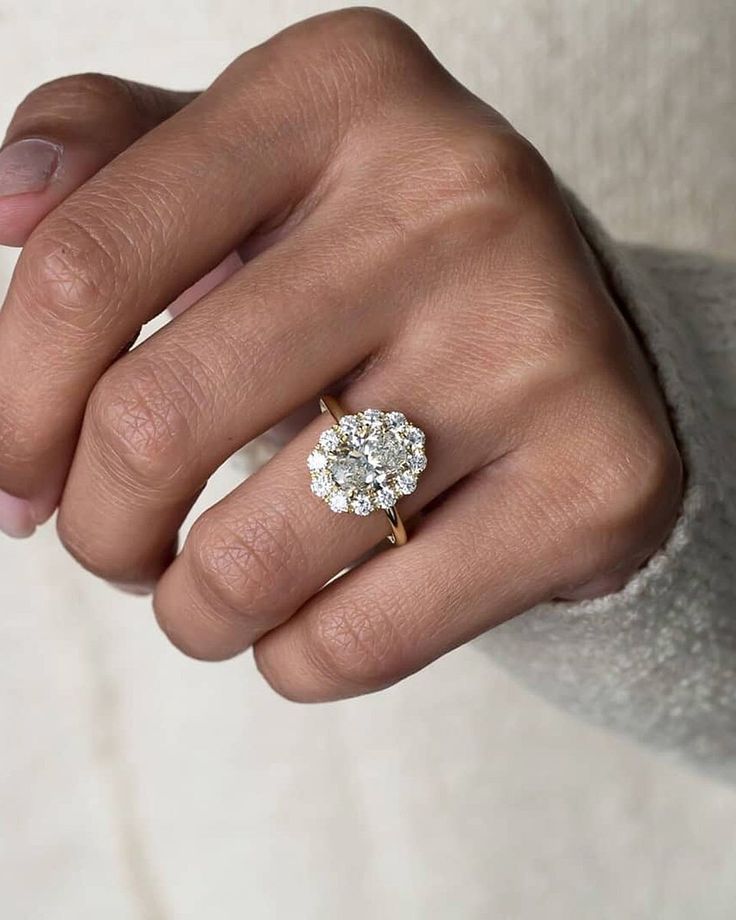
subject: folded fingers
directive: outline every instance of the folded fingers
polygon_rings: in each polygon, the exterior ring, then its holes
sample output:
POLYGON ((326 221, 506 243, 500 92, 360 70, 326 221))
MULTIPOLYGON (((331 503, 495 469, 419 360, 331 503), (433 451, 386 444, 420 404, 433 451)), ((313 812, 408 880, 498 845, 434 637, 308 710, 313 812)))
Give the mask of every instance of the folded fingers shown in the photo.
MULTIPOLYGON (((612 446, 605 468, 596 468, 586 434, 524 444, 465 478, 428 509, 408 544, 399 550, 380 553, 331 583, 307 600, 295 614, 262 636, 253 647, 257 666, 271 686, 287 698, 305 703, 334 700, 384 689, 429 664, 447 652, 540 603, 569 594, 569 586, 590 583, 591 576, 609 573, 617 588, 652 551, 652 542, 640 533, 632 540, 632 516, 642 511, 657 528, 656 518, 661 512, 652 486, 662 487, 661 468, 631 465, 631 456, 612 446)), ((313 552, 335 552, 329 540, 313 552)))
MULTIPOLYGON (((30 93, 17 109, 8 128, 0 154, 0 244, 21 246, 44 218, 115 157, 148 131, 188 104, 197 94, 171 91, 140 84, 101 74, 80 74, 59 79, 43 85, 30 93)), ((63 457, 58 463, 45 465, 41 484, 30 492, 31 502, 0 491, 0 529, 12 536, 29 536, 56 508, 67 466, 63 457)), ((34 307, 40 314, 46 305, 39 301, 34 307)), ((0 467, 12 460, 0 456, 0 467)), ((5 398, 13 399, 12 389, 5 398)))
MULTIPOLYGON (((386 229, 376 230, 367 218, 351 228, 349 218, 358 212, 353 202, 337 201, 318 209, 287 237, 241 269, 176 320, 115 364, 103 377, 91 395, 59 516, 58 528, 67 547, 89 570, 118 583, 153 585, 169 563, 178 528, 206 480, 235 451, 346 376, 357 374, 354 409, 393 404, 407 413, 430 414, 459 449, 468 444, 468 462, 475 463, 483 450, 500 450, 519 429, 495 383, 502 367, 479 368, 472 354, 479 341, 465 323, 431 318, 446 301, 463 298, 464 278, 448 278, 447 262, 454 260, 454 249, 485 251, 488 233, 482 221, 467 222, 443 240, 443 258, 427 259, 428 243, 421 229, 400 248, 386 246, 386 229), (421 314, 422 322, 407 319, 421 314)), ((443 487, 455 480, 450 466, 443 487)))
POLYGON ((324 104, 300 87, 296 62, 292 70, 294 92, 285 103, 282 84, 270 77, 270 55, 258 48, 229 68, 211 88, 127 147, 50 213, 31 234, 20 257, 0 317, 0 489, 33 500, 66 471, 89 395, 99 378, 147 322, 215 266, 256 228, 283 220, 308 193, 332 146, 319 111, 324 104), (300 137, 300 144, 286 144, 286 134, 300 137), (259 92, 244 92, 245 84, 259 86, 259 92))
MULTIPOLYGON (((307 458, 330 421, 323 416, 313 421, 260 470, 196 521, 179 556, 159 581, 153 601, 161 625, 175 644, 196 657, 221 660, 243 651, 267 631, 286 621, 335 575, 358 560, 391 532, 385 515, 378 510, 366 516, 333 512, 326 503, 311 494, 307 458)), ((411 374, 402 371, 399 363, 388 359, 343 393, 341 402, 349 409, 375 408, 389 410, 400 406, 407 418, 427 432, 426 453, 428 461, 414 492, 396 500, 405 521, 488 458, 488 429, 473 439, 464 431, 459 388, 448 387, 447 399, 425 404, 411 374)), ((496 447, 502 453, 506 443, 499 437, 496 447)))
POLYGON ((318 702, 343 698, 382 689, 415 672, 448 651, 548 597, 554 580, 554 556, 545 537, 535 491, 523 474, 523 463, 514 456, 489 466, 462 481, 438 506, 423 517, 421 526, 402 550, 379 554, 333 582, 309 599, 294 617, 262 637, 254 647, 257 666, 272 687, 287 698, 302 702, 318 702))

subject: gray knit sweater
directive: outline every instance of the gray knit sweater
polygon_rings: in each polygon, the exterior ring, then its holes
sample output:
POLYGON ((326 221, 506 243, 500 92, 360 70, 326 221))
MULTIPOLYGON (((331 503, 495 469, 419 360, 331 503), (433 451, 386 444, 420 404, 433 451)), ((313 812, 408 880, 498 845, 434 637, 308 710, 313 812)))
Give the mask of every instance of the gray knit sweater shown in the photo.
POLYGON ((666 545, 621 592, 591 602, 545 604, 486 634, 477 643, 532 687, 573 712, 693 762, 736 783, 736 266, 695 255, 616 245, 577 202, 572 203, 582 229, 608 271, 618 299, 640 331, 658 371, 687 469, 687 485, 681 516, 666 545))

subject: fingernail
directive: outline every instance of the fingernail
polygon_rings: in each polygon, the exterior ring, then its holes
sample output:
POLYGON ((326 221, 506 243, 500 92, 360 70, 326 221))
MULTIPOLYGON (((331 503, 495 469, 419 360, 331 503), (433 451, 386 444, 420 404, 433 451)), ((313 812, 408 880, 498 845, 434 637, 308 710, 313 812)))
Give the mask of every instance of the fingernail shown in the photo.
POLYGON ((44 189, 58 168, 61 156, 61 146, 40 138, 29 138, 12 143, 0 151, 0 197, 40 191, 44 189))
POLYGON ((30 503, 0 490, 0 530, 8 536, 15 538, 24 538, 32 536, 35 531, 36 527, 30 503))

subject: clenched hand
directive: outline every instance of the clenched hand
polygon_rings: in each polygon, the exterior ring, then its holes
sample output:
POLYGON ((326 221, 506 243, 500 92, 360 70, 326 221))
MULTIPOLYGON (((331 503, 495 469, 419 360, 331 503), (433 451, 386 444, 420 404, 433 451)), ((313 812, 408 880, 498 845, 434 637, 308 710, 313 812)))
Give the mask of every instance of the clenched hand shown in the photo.
POLYGON ((171 641, 193 656, 222 660, 253 645, 258 666, 278 692, 302 701, 333 699, 385 687, 483 631, 545 600, 614 591, 660 546, 674 523, 681 495, 681 463, 653 375, 543 159, 498 113, 452 80, 408 27, 382 12, 355 9, 307 20, 241 56, 202 94, 174 93, 95 75, 62 79, 37 89, 19 106, 0 157, 0 239, 24 246, 0 318, 0 471, 1 505, 17 531, 28 532, 57 507, 60 538, 84 567, 111 581, 154 591, 155 614, 171 641), (306 457, 327 423, 315 416, 269 463, 198 519, 177 556, 177 531, 205 481, 232 453, 328 389, 349 409, 398 408, 426 431, 429 465, 416 490, 398 505, 413 531, 407 546, 370 556, 367 552, 388 533, 385 515, 334 514, 310 493, 306 457), (129 351, 138 330, 224 260, 227 267, 196 302, 146 341, 129 351))

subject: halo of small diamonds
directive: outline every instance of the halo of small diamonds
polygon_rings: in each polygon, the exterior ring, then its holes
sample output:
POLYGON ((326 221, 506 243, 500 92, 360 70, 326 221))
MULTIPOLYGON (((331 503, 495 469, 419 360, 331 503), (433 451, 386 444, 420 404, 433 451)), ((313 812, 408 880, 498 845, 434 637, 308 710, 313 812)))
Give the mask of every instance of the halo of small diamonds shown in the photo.
POLYGON ((406 419, 403 413, 367 409, 343 417, 320 435, 317 445, 306 459, 311 478, 311 491, 337 513, 348 512, 363 516, 377 509, 388 510, 402 497, 416 490, 418 478, 427 465, 424 432, 406 419))

